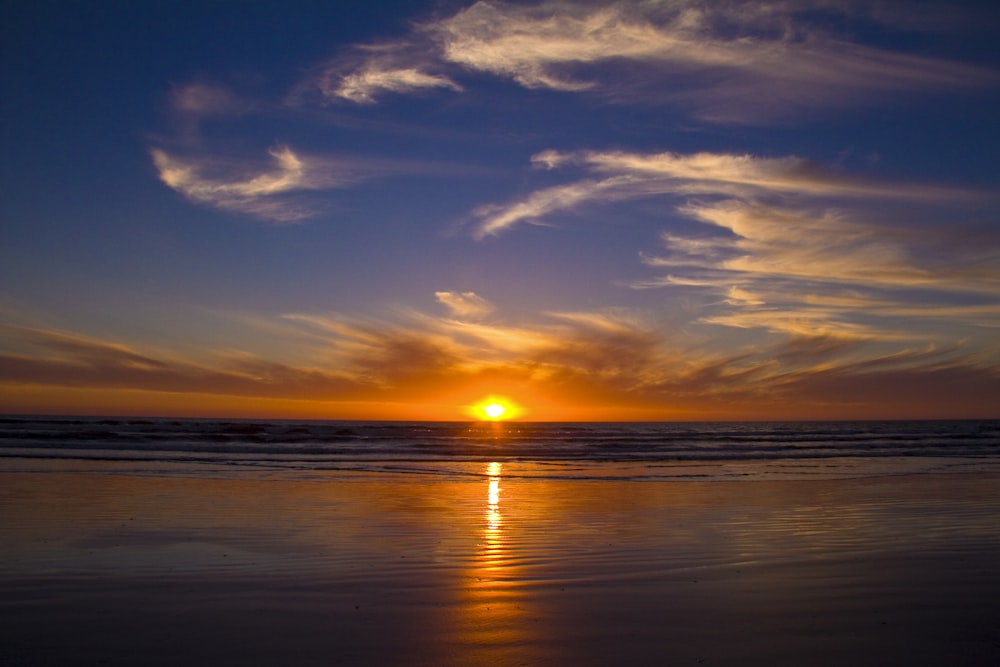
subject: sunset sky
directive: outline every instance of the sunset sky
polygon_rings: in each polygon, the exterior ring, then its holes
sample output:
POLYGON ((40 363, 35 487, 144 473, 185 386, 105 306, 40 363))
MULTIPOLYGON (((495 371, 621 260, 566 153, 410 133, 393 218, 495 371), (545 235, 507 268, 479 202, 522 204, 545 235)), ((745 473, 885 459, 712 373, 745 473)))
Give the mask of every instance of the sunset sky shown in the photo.
POLYGON ((696 1, 586 2, 327 2, 318 0, 150 2, 7 2, 0 12, 2 163, 0 210, 0 412, 21 413, 378 419, 465 419, 467 408, 492 396, 512 401, 522 419, 562 420, 1000 417, 1000 10, 994 2, 696 1))

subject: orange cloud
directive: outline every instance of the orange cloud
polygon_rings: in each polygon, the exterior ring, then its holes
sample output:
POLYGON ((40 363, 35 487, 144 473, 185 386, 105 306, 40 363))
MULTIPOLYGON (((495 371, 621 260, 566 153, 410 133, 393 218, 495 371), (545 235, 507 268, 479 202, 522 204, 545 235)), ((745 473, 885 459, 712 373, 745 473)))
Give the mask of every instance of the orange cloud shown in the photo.
POLYGON ((248 354, 216 353, 214 362, 195 363, 175 355, 64 332, 6 327, 3 337, 18 344, 19 352, 0 355, 0 390, 25 412, 59 404, 65 412, 141 412, 144 405, 155 415, 176 407, 178 414, 246 414, 250 405, 273 416, 314 416, 318 418, 462 419, 467 406, 489 394, 507 395, 523 407, 525 419, 780 419, 883 416, 995 416, 987 398, 1000 391, 1000 368, 993 356, 959 348, 876 346, 859 338, 832 334, 780 336, 765 344, 745 344, 734 353, 714 352, 695 340, 686 340, 629 313, 550 313, 533 325, 516 327, 470 323, 415 314, 394 322, 310 316, 284 318, 325 341, 324 350, 310 365, 291 365, 248 354), (876 394, 859 386, 899 390, 870 405, 858 397, 876 394))

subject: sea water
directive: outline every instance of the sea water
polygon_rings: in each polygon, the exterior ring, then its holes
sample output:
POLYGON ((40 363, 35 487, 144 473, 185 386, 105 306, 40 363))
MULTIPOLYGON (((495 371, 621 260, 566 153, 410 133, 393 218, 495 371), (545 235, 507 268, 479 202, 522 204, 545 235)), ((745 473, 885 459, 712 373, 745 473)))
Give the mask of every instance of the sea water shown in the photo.
POLYGON ((343 470, 434 473, 446 475, 478 474, 481 462, 501 462, 520 474, 555 478, 610 477, 630 479, 789 479, 834 478, 874 475, 1000 471, 1000 420, 926 421, 633 423, 461 422, 393 422, 107 418, 10 416, 0 419, 0 466, 9 470, 110 469, 121 471, 218 475, 262 474, 300 476, 315 472, 343 470))

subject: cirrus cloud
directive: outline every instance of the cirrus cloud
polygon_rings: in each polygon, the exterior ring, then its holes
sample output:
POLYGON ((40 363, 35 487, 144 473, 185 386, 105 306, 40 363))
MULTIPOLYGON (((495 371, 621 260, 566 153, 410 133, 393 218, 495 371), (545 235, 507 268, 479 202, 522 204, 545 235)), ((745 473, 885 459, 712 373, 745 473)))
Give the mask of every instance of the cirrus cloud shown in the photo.
POLYGON ((975 416, 989 413, 989 399, 1000 387, 1000 367, 989 357, 958 346, 941 346, 902 341, 874 344, 871 339, 840 333, 791 333, 763 344, 747 344, 738 349, 714 350, 665 328, 637 311, 543 312, 531 323, 475 323, 417 313, 395 320, 362 320, 335 315, 289 314, 280 318, 291 326, 276 343, 277 348, 312 341, 312 362, 291 364, 234 350, 213 350, 198 364, 175 354, 71 332, 12 326, 0 327, 0 341, 18 340, 19 351, 0 354, 0 393, 27 387, 55 387, 83 392, 114 391, 168 393, 177 401, 188 395, 192 404, 208 396, 281 401, 326 402, 331 416, 351 417, 351 406, 378 401, 386 418, 392 418, 388 405, 444 400, 471 401, 483 387, 512 387, 530 403, 530 396, 559 396, 578 418, 598 418, 612 414, 644 418, 743 418, 836 417, 846 406, 859 415, 904 415, 914 399, 935 407, 930 416, 975 416), (876 398, 869 414, 858 397, 876 398))
POLYGON ((428 65, 421 62, 424 58, 419 49, 403 44, 384 44, 355 47, 353 55, 333 62, 324 69, 318 83, 321 93, 328 98, 339 98, 361 104, 375 103, 377 97, 387 93, 413 93, 427 89, 443 88, 462 92, 462 87, 446 75, 427 72, 428 65))
POLYGON ((473 292, 437 291, 434 297, 441 303, 446 306, 454 317, 476 319, 484 317, 494 312, 495 308, 490 302, 473 292))
POLYGON ((152 149, 150 153, 161 181, 193 202, 221 209, 247 214, 271 221, 283 223, 295 222, 313 216, 317 212, 314 207, 295 199, 294 194, 341 187, 355 180, 341 164, 331 160, 301 156, 287 146, 278 146, 268 151, 273 163, 273 169, 247 175, 241 162, 202 158, 179 158, 159 149, 152 149))
POLYGON ((383 92, 410 92, 430 88, 464 89, 455 79, 460 72, 484 73, 510 79, 527 88, 588 93, 610 99, 657 104, 667 103, 687 109, 696 117, 709 122, 757 122, 796 114, 800 110, 850 105, 869 97, 902 92, 962 88, 997 82, 997 73, 966 64, 870 47, 832 33, 824 27, 838 21, 877 21, 888 29, 910 29, 914 24, 900 13, 863 11, 861 6, 796 2, 710 2, 687 0, 669 3, 620 2, 612 3, 573 3, 551 0, 537 3, 477 2, 449 16, 419 23, 405 39, 358 48, 327 65, 316 84, 325 95, 370 104, 383 92), (393 54, 407 53, 406 61, 393 54))
POLYGON ((664 274, 630 283, 632 287, 684 289, 697 296, 700 323, 742 329, 761 329, 785 335, 867 338, 873 341, 935 341, 944 324, 962 330, 967 340, 983 346, 1000 322, 994 300, 1000 295, 1000 265, 995 232, 977 243, 954 243, 965 232, 956 225, 929 227, 919 234, 908 231, 904 213, 925 215, 940 204, 950 211, 990 200, 990 195, 927 184, 894 183, 853 177, 794 156, 776 157, 713 153, 679 154, 662 152, 592 151, 562 152, 547 150, 533 156, 534 166, 550 170, 582 170, 584 175, 567 183, 541 188, 507 204, 478 207, 473 213, 479 220, 472 233, 478 239, 506 232, 521 224, 548 224, 594 206, 614 207, 613 217, 620 220, 632 200, 657 197, 673 202, 673 214, 664 217, 671 228, 660 235, 663 251, 639 255, 645 265, 664 274), (892 219, 884 219, 886 208, 871 204, 892 203, 892 219), (947 254, 932 251, 943 243, 951 247, 947 254))

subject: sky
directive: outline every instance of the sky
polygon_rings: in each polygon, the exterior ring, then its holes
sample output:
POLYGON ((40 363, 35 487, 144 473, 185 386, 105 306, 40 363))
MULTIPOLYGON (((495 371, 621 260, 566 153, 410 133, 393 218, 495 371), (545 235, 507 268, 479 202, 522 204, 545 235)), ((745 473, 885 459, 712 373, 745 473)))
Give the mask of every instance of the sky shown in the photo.
POLYGON ((23 413, 343 419, 467 419, 472 406, 499 399, 521 420, 736 420, 1000 417, 1000 46, 1000 9, 992 2, 651 0, 631 2, 323 2, 319 0, 164 2, 39 0, 0 8, 0 412, 23 413))

